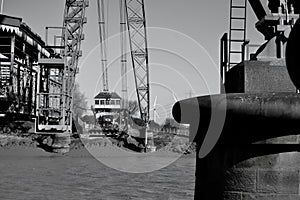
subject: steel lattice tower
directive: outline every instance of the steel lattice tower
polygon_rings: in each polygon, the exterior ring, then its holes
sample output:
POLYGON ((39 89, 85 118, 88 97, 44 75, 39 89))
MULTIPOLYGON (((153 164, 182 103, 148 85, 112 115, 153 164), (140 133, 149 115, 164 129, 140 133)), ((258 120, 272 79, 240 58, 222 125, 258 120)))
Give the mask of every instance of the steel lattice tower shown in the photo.
POLYGON ((37 107, 38 119, 38 131, 43 130, 58 130, 64 132, 72 132, 72 118, 73 90, 75 83, 75 77, 78 72, 78 61, 80 56, 82 55, 81 50, 81 42, 84 38, 83 31, 83 26, 86 22, 85 11, 88 6, 88 0, 66 0, 64 12, 63 25, 62 27, 46 27, 46 45, 47 45, 48 29, 51 28, 58 29, 56 28, 62 29, 61 42, 59 47, 54 41, 54 46, 46 46, 54 50, 50 58, 42 57, 39 59, 40 71, 38 86, 38 103, 37 107), (60 49, 58 56, 56 50, 60 49))
POLYGON ((130 46, 132 61, 136 87, 137 96, 141 118, 147 123, 149 122, 150 103, 149 80, 148 52, 147 46, 146 23, 144 4, 144 0, 125 0, 126 4, 127 24, 128 26, 130 46))
POLYGON ((63 25, 64 27, 62 36, 65 48, 64 53, 65 63, 63 75, 64 76, 63 89, 63 118, 64 124, 72 125, 72 98, 75 81, 75 77, 78 70, 78 64, 79 58, 82 54, 81 50, 81 42, 84 38, 83 33, 83 26, 87 21, 85 14, 86 7, 88 6, 88 0, 66 0, 63 25))

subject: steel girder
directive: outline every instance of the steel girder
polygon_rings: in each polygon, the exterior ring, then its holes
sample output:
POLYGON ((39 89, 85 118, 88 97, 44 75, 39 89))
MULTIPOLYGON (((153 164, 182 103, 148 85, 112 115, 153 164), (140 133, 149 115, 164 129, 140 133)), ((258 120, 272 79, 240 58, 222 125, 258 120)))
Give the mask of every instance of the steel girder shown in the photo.
POLYGON ((126 29, 127 31, 126 18, 126 12, 125 8, 126 4, 125 5, 125 0, 121 0, 119 1, 120 5, 120 35, 121 55, 121 71, 122 91, 122 101, 121 105, 122 109, 128 109, 128 94, 127 75, 127 52, 126 54, 127 46, 127 34, 126 29))
POLYGON ((144 4, 144 0, 125 0, 126 7, 127 21, 128 28, 129 34, 131 54, 136 87, 137 96, 141 118, 147 123, 149 122, 150 103, 149 80, 148 52, 147 46, 146 23, 144 4))
POLYGON ((99 29, 100 48, 101 56, 102 75, 103 87, 103 91, 109 91, 108 80, 107 58, 107 54, 106 27, 104 12, 104 0, 97 0, 98 21, 99 29))
POLYGON ((64 26, 63 34, 62 36, 65 48, 64 53, 65 63, 63 75, 63 124, 71 127, 72 123, 72 99, 76 73, 78 72, 78 67, 79 57, 82 55, 81 50, 81 42, 84 38, 83 31, 83 26, 87 21, 85 14, 86 8, 88 5, 88 0, 66 0, 63 26, 64 26))

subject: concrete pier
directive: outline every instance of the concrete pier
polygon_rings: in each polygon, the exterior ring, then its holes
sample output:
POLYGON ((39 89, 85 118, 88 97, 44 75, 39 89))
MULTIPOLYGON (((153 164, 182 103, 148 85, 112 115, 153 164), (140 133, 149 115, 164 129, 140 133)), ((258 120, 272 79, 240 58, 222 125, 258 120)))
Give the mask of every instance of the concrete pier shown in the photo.
POLYGON ((257 93, 255 94, 235 94, 219 95, 198 97, 197 101, 189 99, 181 101, 175 104, 173 108, 173 116, 178 122, 187 123, 191 123, 195 127, 199 127, 193 140, 197 143, 197 153, 195 199, 214 200, 233 200, 256 199, 260 200, 269 199, 300 199, 299 186, 300 188, 300 178, 299 174, 300 162, 300 149, 298 132, 300 121, 300 94, 292 93, 257 93), (218 139, 215 146, 205 158, 200 158, 199 155, 207 134, 207 130, 211 122, 206 119, 210 119, 211 109, 220 112, 226 112, 226 117, 223 128, 218 139), (188 115, 182 115, 183 110, 199 110, 200 116, 199 124, 195 124, 194 119, 182 117, 188 115), (226 108, 223 103, 215 104, 210 103, 227 101, 226 108), (198 101, 198 105, 194 103, 198 101))
MULTIPOLYGON (((253 60, 244 61, 230 69, 226 74, 225 85, 226 91, 232 93, 207 96, 202 96, 181 101, 176 103, 173 108, 173 115, 177 122, 190 124, 190 140, 197 143, 195 199, 206 200, 295 200, 300 199, 300 143, 299 139, 300 109, 300 94, 296 93, 296 88, 300 89, 299 57, 298 52, 300 45, 299 35, 300 31, 300 21, 298 20, 292 29, 287 42, 278 36, 284 32, 288 32, 291 28, 286 25, 285 29, 277 29, 277 34, 258 50, 253 60), (284 60, 282 53, 286 48, 286 56, 284 60)), ((277 28, 282 26, 275 20, 277 28)))

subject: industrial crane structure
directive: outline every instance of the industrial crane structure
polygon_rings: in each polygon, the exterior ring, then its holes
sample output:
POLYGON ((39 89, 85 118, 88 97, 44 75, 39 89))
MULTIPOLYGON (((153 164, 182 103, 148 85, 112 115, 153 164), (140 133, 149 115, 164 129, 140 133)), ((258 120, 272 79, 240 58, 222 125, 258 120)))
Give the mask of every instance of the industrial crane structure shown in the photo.
POLYGON ((150 100, 149 77, 148 52, 147 44, 146 21, 145 13, 144 0, 125 0, 126 4, 127 22, 130 41, 130 46, 132 62, 137 96, 139 108, 141 119, 143 119, 146 124, 149 122, 150 116, 150 100))
POLYGON ((264 57, 271 57, 280 59, 285 57, 285 48, 287 39, 290 31, 299 17, 300 10, 298 1, 292 0, 283 0, 279 1, 267 0, 230 0, 230 19, 229 34, 225 33, 221 40, 221 58, 220 62, 221 66, 220 71, 220 76, 225 84, 226 90, 227 92, 238 91, 244 91, 245 88, 237 88, 239 79, 236 78, 239 70, 241 70, 245 59, 258 60, 264 56, 259 55, 265 53, 264 57), (255 25, 257 29, 265 38, 265 43, 262 45, 249 44, 250 41, 246 39, 247 6, 248 2, 258 20, 258 21, 255 25), (255 53, 249 54, 250 48, 256 48, 257 50, 255 53), (274 55, 268 55, 270 51, 274 55), (276 50, 271 49, 269 48, 275 48, 276 50))
POLYGON ((71 133, 72 129, 72 102, 73 90, 75 82, 75 77, 78 71, 78 64, 79 58, 82 54, 81 49, 81 42, 84 38, 83 30, 83 26, 87 21, 85 14, 86 8, 88 5, 88 0, 66 0, 64 12, 63 27, 46 27, 46 48, 52 49, 54 53, 49 57, 41 56, 38 61, 40 71, 38 79, 37 104, 37 132, 57 130, 58 131, 71 133), (48 46, 48 30, 53 29, 62 29, 61 41, 59 45, 48 46))
MULTIPOLYGON (((35 134, 40 137, 41 144, 47 143, 51 147, 49 151, 68 151, 70 140, 70 134, 72 133, 73 115, 72 111, 73 101, 73 91, 75 83, 75 78, 78 71, 78 61, 82 54, 81 49, 81 43, 84 38, 83 29, 84 25, 87 21, 86 16, 86 9, 89 5, 88 0, 65 0, 65 6, 63 20, 63 25, 60 27, 46 27, 46 37, 44 41, 36 34, 19 18, 4 15, 0 14, 0 42, 2 46, 0 50, 0 122, 5 125, 8 120, 15 121, 21 119, 35 122, 35 134), (54 36, 54 41, 50 42, 49 31, 53 29, 62 33, 54 36), (48 141, 50 137, 52 142, 48 141)), ((126 110, 128 101, 127 86, 127 56, 126 58, 127 45, 126 40, 128 35, 138 104, 141 118, 148 125, 150 115, 149 114, 149 73, 146 28, 145 9, 143 0, 120 0, 120 24, 121 54, 122 98, 122 108, 126 110)), ((107 52, 104 7, 104 0, 98 0, 99 29, 101 48, 101 61, 103 76, 103 91, 108 92, 107 52)))
POLYGON ((63 20, 63 25, 60 27, 46 27, 46 41, 44 41, 25 24, 20 18, 4 15, 0 15, 1 20, 0 25, 0 41, 1 45, 0 54, 0 114, 2 127, 10 123, 17 123, 18 120, 29 121, 35 121, 35 126, 36 140, 41 142, 40 146, 48 151, 57 152, 63 152, 68 151, 72 130, 73 114, 72 116, 73 90, 75 82, 75 77, 78 72, 78 62, 81 55, 81 42, 84 38, 83 27, 87 21, 85 15, 86 9, 90 3, 86 0, 65 0, 65 6, 63 20), (55 35, 53 43, 48 41, 48 34, 50 29, 57 29, 62 35, 55 35))
POLYGON ((104 92, 108 92, 109 90, 108 82, 107 55, 107 44, 106 31, 105 14, 104 9, 105 11, 104 4, 104 0, 97 0, 98 16, 99 29, 100 47, 100 53, 102 72, 103 90, 104 92))
MULTIPOLYGON (((143 0, 120 0, 120 29, 121 51, 121 68, 122 90, 122 108, 127 109, 128 96, 127 91, 127 58, 126 54, 127 48, 127 34, 128 32, 130 50, 131 54, 133 71, 138 103, 141 119, 146 123, 148 123, 150 115, 149 114, 150 110, 149 103, 150 99, 149 90, 149 75, 148 56, 145 13, 144 2, 143 0)), ((102 69, 103 92, 109 92, 108 80, 107 57, 106 27, 105 14, 105 5, 104 0, 97 0, 98 10, 98 17, 100 40, 101 63, 102 69)))
POLYGON ((101 130, 108 135, 112 134, 114 135, 123 132, 129 133, 129 122, 130 118, 128 109, 127 68, 127 40, 128 38, 131 56, 137 100, 140 114, 140 118, 144 123, 141 128, 139 137, 144 138, 145 150, 152 145, 148 145, 148 137, 152 135, 147 128, 149 124, 150 116, 149 68, 148 61, 147 37, 146 30, 146 23, 144 1, 142 0, 119 0, 120 12, 120 27, 121 69, 121 85, 122 98, 119 97, 118 94, 113 91, 109 91, 109 87, 107 63, 107 21, 105 12, 109 2, 105 2, 104 0, 97 0, 100 43, 100 54, 102 74, 102 90, 99 94, 95 96, 94 114, 101 130), (121 106, 118 104, 121 99, 121 106))

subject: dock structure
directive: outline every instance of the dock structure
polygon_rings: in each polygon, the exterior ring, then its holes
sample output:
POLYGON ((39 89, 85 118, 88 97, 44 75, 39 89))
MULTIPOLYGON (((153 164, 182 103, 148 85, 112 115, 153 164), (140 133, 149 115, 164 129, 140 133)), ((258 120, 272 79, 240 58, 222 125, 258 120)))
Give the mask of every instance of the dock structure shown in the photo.
MULTIPOLYGON (((256 1, 262 4, 254 4, 253 0, 249 1, 259 20, 255 27, 266 37, 266 42, 258 47, 251 56, 244 55, 239 64, 233 65, 228 60, 228 47, 227 43, 231 42, 222 37, 221 64, 221 77, 225 77, 225 89, 222 94, 196 97, 177 102, 173 108, 173 115, 177 122, 190 124, 190 140, 197 143, 195 199, 206 200, 233 200, 300 199, 299 189, 300 183, 299 173, 300 155, 299 133, 300 113, 300 95, 297 91, 300 85, 299 65, 300 61, 297 53, 300 46, 299 38, 300 32, 299 7, 283 9, 285 5, 279 5, 277 11, 269 8, 267 1, 256 1)), ((268 1, 275 4, 277 1, 268 1)), ((248 48, 246 43, 244 49, 248 48)))
POLYGON ((81 43, 84 39, 83 28, 87 21, 85 9, 89 6, 88 0, 66 0, 64 12, 63 23, 62 27, 46 27, 46 38, 44 42, 40 36, 32 31, 20 18, 0 14, 0 104, 0 129, 8 124, 18 121, 31 121, 33 125, 32 130, 37 136, 42 144, 46 143, 51 146, 43 148, 48 151, 57 152, 65 152, 69 150, 70 136, 74 129, 72 112, 73 100, 73 91, 75 83, 75 78, 78 71, 78 65, 79 59, 82 55, 81 48, 81 43), (54 35, 54 40, 52 43, 48 41, 48 35, 49 29, 58 29, 60 35, 54 35))
POLYGON ((29 26, 24 23, 21 18, 4 15, 0 15, 0 46, 1 44, 0 53, 0 96, 1 106, 0 111, 1 117, 11 117, 15 119, 19 118, 22 119, 28 119, 36 115, 36 103, 38 71, 38 60, 41 55, 49 58, 52 50, 44 48, 45 43, 38 34, 34 33, 29 26))

